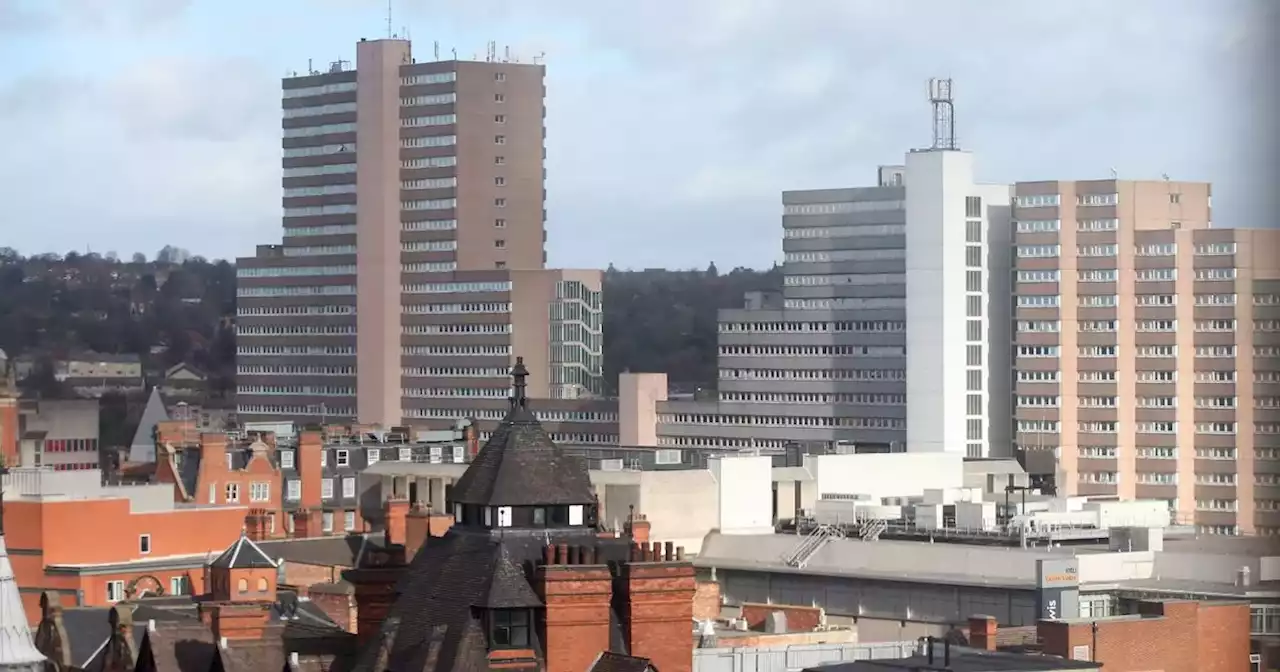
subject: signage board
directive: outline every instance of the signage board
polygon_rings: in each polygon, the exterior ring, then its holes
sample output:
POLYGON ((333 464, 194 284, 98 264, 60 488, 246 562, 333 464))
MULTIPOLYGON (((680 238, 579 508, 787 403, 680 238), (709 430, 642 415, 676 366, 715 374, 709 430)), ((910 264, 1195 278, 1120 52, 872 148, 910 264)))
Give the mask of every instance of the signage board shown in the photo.
POLYGON ((1079 569, 1077 558, 1045 559, 1037 561, 1037 598, 1038 618, 1048 620, 1071 619, 1079 617, 1079 569))

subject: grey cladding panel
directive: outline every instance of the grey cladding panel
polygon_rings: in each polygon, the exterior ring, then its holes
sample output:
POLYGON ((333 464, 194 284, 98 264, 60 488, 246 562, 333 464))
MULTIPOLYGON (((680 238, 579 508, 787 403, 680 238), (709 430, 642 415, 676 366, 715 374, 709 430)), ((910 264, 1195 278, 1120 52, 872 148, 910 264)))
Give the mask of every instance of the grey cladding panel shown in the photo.
POLYGON ((905 199, 906 187, 858 187, 851 188, 787 191, 782 192, 783 205, 794 205, 867 201, 900 200, 905 199))

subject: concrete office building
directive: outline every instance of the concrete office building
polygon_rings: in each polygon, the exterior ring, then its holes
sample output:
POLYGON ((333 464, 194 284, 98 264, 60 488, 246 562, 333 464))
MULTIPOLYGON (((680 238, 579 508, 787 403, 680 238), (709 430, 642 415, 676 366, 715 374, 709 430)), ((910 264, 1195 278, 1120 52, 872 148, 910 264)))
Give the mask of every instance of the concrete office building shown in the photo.
POLYGON ((544 66, 509 62, 415 61, 407 39, 361 40, 353 68, 339 60, 327 70, 283 79, 283 243, 260 246, 253 257, 238 260, 238 401, 240 418, 251 421, 310 419, 444 428, 468 416, 496 422, 505 407, 517 345, 529 371, 532 396, 572 401, 599 393, 601 381, 601 272, 545 269, 544 66))
POLYGON ((1211 191, 1208 183, 1114 181, 1030 182, 1016 185, 1015 367, 1016 441, 1025 454, 1029 471, 1052 474, 1063 494, 1117 495, 1121 498, 1160 499, 1185 520, 1212 534, 1280 533, 1280 256, 1280 231, 1211 228, 1211 191))
POLYGON ((659 405, 659 443, 672 446, 779 447, 792 440, 854 445, 862 449, 960 453, 976 457, 1009 453, 1008 297, 1011 187, 974 183, 972 155, 955 149, 910 151, 904 165, 881 167, 877 186, 788 192, 783 193, 784 289, 781 297, 757 296, 744 308, 720 313, 718 401, 669 401, 659 405))

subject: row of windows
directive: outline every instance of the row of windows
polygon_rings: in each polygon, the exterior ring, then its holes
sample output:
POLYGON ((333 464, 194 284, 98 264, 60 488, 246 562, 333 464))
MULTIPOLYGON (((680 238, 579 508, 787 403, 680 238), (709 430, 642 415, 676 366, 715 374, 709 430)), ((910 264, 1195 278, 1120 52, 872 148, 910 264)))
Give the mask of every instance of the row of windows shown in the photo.
POLYGON ((810 275, 785 275, 784 280, 784 286, 820 286, 843 285, 877 285, 894 283, 901 284, 906 282, 905 274, 887 273, 873 273, 869 274, 810 275))
POLYGON ((284 208, 283 216, 287 218, 291 217, 314 216, 341 214, 354 214, 357 210, 356 204, 330 204, 332 205, 292 207, 284 208))
POLYGON ((475 303, 434 303, 406 305, 402 306, 402 314, 472 314, 489 313, 502 314, 511 312, 511 302, 477 302, 475 303))
POLYGON ((299 315, 323 316, 338 315, 353 315, 357 312, 355 306, 349 305, 299 306, 293 305, 273 306, 259 307, 237 306, 237 316, 245 317, 252 316, 299 315))
POLYGON ((357 104, 353 102, 348 103, 339 103, 297 108, 288 108, 283 110, 283 118, 287 119, 336 114, 352 113, 357 111, 357 104))
POLYGON ((846 394, 842 393, 784 393, 762 392, 737 392, 721 391, 718 400, 725 403, 768 403, 791 404, 848 405, 901 405, 906 403, 906 394, 872 393, 846 394))
POLYGON ((456 166, 457 162, 457 156, 444 156, 442 157, 429 157, 401 160, 401 167, 404 169, 419 169, 456 166))
POLYGON ((885 201, 861 201, 812 204, 785 204, 783 210, 783 215, 812 215, 841 214, 859 212, 880 212, 905 210, 905 201, 899 200, 887 200, 885 201))
POLYGON ((275 385, 243 385, 237 387, 237 394, 254 395, 297 395, 320 396, 334 396, 347 397, 355 395, 355 388, 350 386, 275 385))
MULTIPOLYGON (((1039 244, 1037 245, 1016 245, 1016 256, 1023 258, 1059 257, 1062 247, 1057 244, 1039 244)), ((1195 256, 1218 256, 1236 254, 1236 243, 1211 243, 1195 245, 1194 252, 1195 256)), ((1110 257, 1118 255, 1119 246, 1114 244, 1077 245, 1077 255, 1083 257, 1110 257)), ((1175 243, 1153 243, 1135 247, 1135 255, 1140 256, 1176 256, 1177 248, 1175 243)))
POLYGON ((835 310, 858 309, 893 308, 905 308, 905 299, 901 298, 822 298, 820 299, 785 299, 784 304, 785 309, 798 310, 835 310))
POLYGON ((356 132, 357 124, 353 123, 337 123, 284 129, 283 138, 310 137, 320 135, 324 135, 356 132))
POLYGON ((356 325, 237 325, 236 330, 237 335, 244 336, 333 336, 356 335, 356 325))
POLYGON ((283 177, 287 178, 296 177, 305 177, 323 175, 350 174, 356 172, 356 163, 353 162, 349 163, 342 163, 313 166, 295 167, 288 167, 283 169, 283 177))
POLYGON ((283 99, 289 99, 303 97, 307 97, 352 91, 356 91, 357 85, 355 81, 326 84, 301 88, 283 89, 283 99))
POLYGON ((410 190, 431 189, 455 187, 457 184, 457 177, 445 177, 441 178, 420 179, 412 180, 402 180, 401 184, 401 188, 405 190, 410 190))
POLYGON ((440 136, 424 136, 401 139, 401 149, 450 146, 457 144, 457 137, 453 135, 442 135, 440 136))
POLYGON ((355 355, 355 348, 351 346, 238 346, 237 351, 237 356, 332 356, 355 355))
POLYGON ((297 365, 237 365, 237 373, 241 375, 291 375, 314 376, 354 376, 356 372, 355 366, 319 366, 297 365))
MULTIPOLYGON (((1039 419, 1017 420, 1016 431, 1023 433, 1059 433, 1061 425, 1058 421, 1039 419)), ((1133 431, 1140 434, 1174 434, 1178 432, 1178 421, 1140 421, 1135 423, 1133 431)), ((1195 433, 1206 435, 1232 435, 1236 433, 1236 422, 1201 422, 1195 424, 1195 433)), ((1112 434, 1119 433, 1121 423, 1117 421, 1078 422, 1077 431, 1081 433, 1091 433, 1112 434)))
MULTIPOLYGON (((1022 283, 1057 282, 1060 280, 1060 270, 1023 270, 1017 272, 1016 281, 1022 283)), ((1081 282, 1117 282, 1119 278, 1119 269, 1091 269, 1077 271, 1077 279, 1081 282)), ((1177 279, 1177 270, 1173 268, 1160 268, 1156 269, 1141 269, 1135 272, 1135 280, 1140 282, 1151 281, 1172 281, 1177 279)), ((1196 270, 1195 279, 1201 281, 1232 280, 1236 278, 1236 270, 1232 268, 1205 268, 1196 270)))
POLYGON ((822 357, 849 356, 906 356, 905 348, 897 346, 867 346, 845 345, 815 346, 753 345, 724 345, 719 347, 719 354, 723 356, 766 356, 799 357, 813 356, 822 357))
POLYGON ((408 346, 402 347, 402 355, 409 356, 507 356, 511 354, 511 345, 428 345, 426 346, 408 346))
POLYGON ((422 283, 403 285, 401 292, 415 294, 462 293, 493 292, 510 292, 512 288, 512 281, 496 281, 480 282, 471 282, 422 283))
POLYGON ((509 375, 509 367, 503 366, 499 367, 402 367, 402 375, 406 377, 468 377, 491 378, 504 378, 509 375))
POLYGON ((437 73, 421 74, 401 78, 401 86, 407 86, 427 84, 444 83, 456 81, 456 72, 453 71, 437 73))
POLYGON ((356 264, 312 267, 301 266, 297 267, 292 266, 282 267, 238 267, 236 272, 237 278, 273 277, 302 277, 325 276, 339 276, 354 275, 356 271, 356 264))
POLYGON ((335 184, 319 186, 293 187, 283 189, 283 198, 294 198, 301 197, 356 193, 356 184, 352 183, 345 184, 335 184))
POLYGON ((424 262, 405 264, 402 265, 402 272, 409 273, 433 273, 454 271, 457 267, 457 263, 453 261, 445 262, 424 262))
POLYGON ((314 246, 286 247, 282 249, 283 256, 288 257, 325 256, 355 254, 357 249, 356 245, 329 245, 325 246, 314 246))
POLYGON ((451 209, 456 207, 457 203, 457 198, 446 198, 444 199, 426 199, 406 201, 402 202, 402 209, 407 211, 424 210, 451 209))
POLYGON ((354 285, 327 285, 325 286, 286 286, 264 287, 237 287, 237 297, 243 297, 307 296, 330 296, 355 295, 356 289, 354 285))
POLYGON ((403 252, 424 252, 453 251, 457 249, 457 239, 441 240, 417 241, 405 242, 400 245, 403 252))
POLYGON ((823 263, 847 261, 872 261, 905 259, 905 250, 900 248, 890 249, 871 249, 820 251, 808 251, 786 252, 784 256, 784 263, 823 263))
MULTIPOLYGON (((1021 395, 1016 397, 1016 406, 1021 407, 1060 407, 1060 397, 1049 395, 1021 395)), ((1237 407, 1237 398, 1233 396, 1194 397, 1195 408, 1232 409, 1237 407)), ((1117 408, 1120 397, 1112 396, 1079 396, 1074 403, 1081 407, 1090 408, 1117 408)), ((1134 404, 1140 408, 1177 408, 1177 397, 1137 397, 1134 404)), ((1280 397, 1262 397, 1255 399, 1254 407, 1260 409, 1273 409, 1280 408, 1280 397)))
POLYGON ((355 224, 339 224, 337 225, 303 226, 299 227, 285 227, 283 234, 284 238, 295 237, 301 237, 339 235, 353 235, 357 233, 357 228, 355 224))
POLYGON ((858 226, 808 227, 804 228, 784 228, 784 239, 838 238, 843 237, 872 236, 901 235, 905 233, 905 225, 897 224, 870 224, 858 226))
POLYGON ((905 370, 899 369, 829 369, 813 370, 724 368, 719 370, 719 378, 723 380, 786 380, 809 381, 862 381, 885 380, 905 380, 905 370))
MULTIPOLYGON (((1016 302, 1018 307, 1060 307, 1061 299, 1060 295, 1018 295, 1016 302)), ((1134 299, 1136 305, 1142 307, 1176 306, 1178 295, 1170 294, 1135 294, 1134 299)), ((1197 306, 1236 306, 1237 294, 1195 294, 1192 303, 1197 306)), ((1083 307, 1113 307, 1119 305, 1119 295, 1083 295, 1078 297, 1078 306, 1083 307)))
POLYGON ((406 325, 402 327, 402 334, 409 335, 460 334, 490 335, 507 334, 512 333, 512 325, 508 323, 495 323, 485 324, 464 323, 454 324, 406 325))
POLYGON ((294 158, 318 156, 347 153, 355 153, 357 148, 355 142, 343 144, 332 144, 286 148, 283 149, 283 158, 294 158))
POLYGON ((820 416, 773 416, 753 415, 677 414, 658 414, 658 424, 703 425, 739 427, 787 427, 832 428, 897 429, 905 428, 906 424, 905 420, 896 418, 859 418, 820 416))
POLYGON ((458 121, 456 114, 444 114, 442 115, 431 115, 411 117, 401 119, 401 126, 406 128, 419 127, 425 127, 454 124, 458 121))
MULTIPOLYGON (((1146 371, 1140 370, 1135 372, 1135 383, 1172 383, 1178 380, 1177 371, 1146 371)), ((1038 371, 1018 370, 1016 377, 1019 382, 1048 383, 1060 382, 1060 371, 1038 371)), ((1086 383, 1106 383, 1117 382, 1119 373, 1114 370, 1077 371, 1077 382, 1086 383)), ((1236 381, 1236 371, 1210 371, 1195 372, 1195 383, 1230 383, 1236 381)), ((1280 382, 1280 372, 1257 372, 1254 376, 1255 382, 1280 382)))
POLYGON ((401 106, 408 107, 448 104, 456 102, 457 93, 453 92, 447 92, 447 93, 424 95, 401 98, 401 106))
MULTIPOLYGON (((507 410, 497 409, 419 408, 406 412, 414 417, 436 419, 449 419, 453 420, 464 419, 499 420, 506 416, 507 410)), ((618 414, 614 412, 576 411, 534 411, 534 415, 542 422, 567 423, 571 422, 598 423, 618 422, 618 414)))
POLYGON ((766 334, 789 333, 879 333, 883 332, 896 333, 905 331, 905 321, 879 321, 789 322, 719 322, 718 327, 719 333, 755 333, 766 334))
POLYGON ((407 222, 402 222, 401 227, 402 231, 423 231, 446 230, 453 230, 457 228, 457 219, 427 219, 407 222))
POLYGON ((327 418, 340 417, 354 417, 355 413, 354 407, 337 406, 325 404, 289 404, 285 405, 263 404, 238 404, 237 413, 243 415, 275 415, 302 416, 327 418))

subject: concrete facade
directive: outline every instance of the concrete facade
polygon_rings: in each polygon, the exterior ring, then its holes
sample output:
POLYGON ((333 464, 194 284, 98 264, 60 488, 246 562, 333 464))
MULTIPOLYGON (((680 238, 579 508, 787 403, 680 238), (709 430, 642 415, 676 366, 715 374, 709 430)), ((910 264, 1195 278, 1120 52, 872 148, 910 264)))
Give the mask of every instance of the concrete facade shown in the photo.
POLYGON ((444 429, 461 419, 478 419, 486 430, 497 421, 509 392, 508 372, 517 354, 525 358, 532 396, 561 400, 566 426, 551 431, 587 441, 616 442, 616 429, 600 430, 600 416, 609 413, 590 399, 601 391, 601 272, 545 269, 544 66, 503 62, 415 61, 407 39, 363 40, 357 45, 355 67, 338 60, 328 70, 283 79, 283 243, 258 247, 256 256, 237 260, 238 416, 250 422, 303 419, 444 429))
POLYGON ((975 185, 970 154, 956 151, 910 152, 905 165, 882 167, 877 187, 783 192, 784 287, 781 297, 750 297, 748 308, 720 311, 718 400, 659 403, 659 444, 672 447, 781 448, 790 442, 812 442, 875 451, 954 452, 975 457, 1008 454, 1008 307, 996 297, 1007 296, 1010 187, 975 185))
POLYGON ((1212 534, 1280 533, 1280 347, 1280 265, 1273 251, 1280 248, 1280 233, 1269 230, 1211 228, 1211 187, 1205 183, 1101 181, 1019 183, 1016 188, 1015 363, 1015 440, 1033 471, 1052 472, 1062 493, 1165 500, 1178 517, 1212 534))

